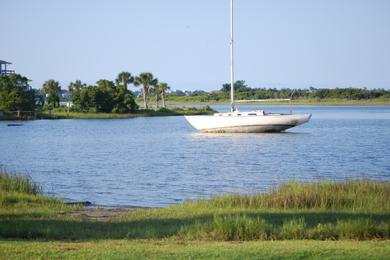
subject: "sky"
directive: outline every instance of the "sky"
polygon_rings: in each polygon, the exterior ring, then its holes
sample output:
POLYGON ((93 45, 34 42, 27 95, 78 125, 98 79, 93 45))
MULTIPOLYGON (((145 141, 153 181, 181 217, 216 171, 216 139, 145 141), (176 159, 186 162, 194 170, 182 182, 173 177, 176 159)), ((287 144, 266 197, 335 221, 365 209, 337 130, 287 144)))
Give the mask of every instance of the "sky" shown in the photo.
MULTIPOLYGON (((54 79, 59 81, 64 90, 71 81, 79 79, 91 85, 100 79, 114 80, 119 72, 128 71, 135 75, 144 72, 151 72, 162 82, 167 82, 172 89, 191 90, 200 89, 210 91, 220 89, 222 84, 230 81, 229 32, 229 0, 30 0, 0 0, 0 59, 12 62, 11 69, 30 78, 32 87, 40 88, 45 80, 54 79)), ((235 0, 235 74, 237 80, 245 80, 250 87, 296 88, 321 87, 345 87, 390 88, 390 0, 235 0)))

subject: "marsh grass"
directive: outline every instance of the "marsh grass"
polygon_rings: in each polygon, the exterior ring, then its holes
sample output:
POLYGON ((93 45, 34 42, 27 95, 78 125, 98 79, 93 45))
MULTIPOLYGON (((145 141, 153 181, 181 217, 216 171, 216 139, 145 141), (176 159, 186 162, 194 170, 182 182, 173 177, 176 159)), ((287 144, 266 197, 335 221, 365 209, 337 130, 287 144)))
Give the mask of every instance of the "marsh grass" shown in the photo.
POLYGON ((2 173, 2 188, 0 192, 0 238, 62 240, 121 239, 158 239, 167 238, 187 241, 191 240, 218 241, 281 240, 311 239, 320 240, 343 240, 347 239, 362 240, 385 240, 390 238, 390 203, 389 182, 364 181, 305 183, 292 182, 282 185, 270 192, 251 195, 237 195, 218 196, 208 200, 190 201, 183 204, 165 208, 145 209, 137 209, 116 217, 107 222, 85 220, 69 215, 78 207, 66 205, 60 200, 42 196, 31 181, 20 179, 16 176, 2 173), (28 185, 31 188, 20 188, 28 185), (28 183, 17 185, 15 183, 28 183))
POLYGON ((384 182, 365 180, 359 181, 335 182, 304 183, 290 182, 279 186, 268 193, 262 193, 251 195, 247 195, 235 194, 223 196, 218 196, 206 201, 199 201, 199 203, 219 208, 242 208, 285 209, 311 209, 334 210, 365 211, 390 211, 390 205, 389 201, 390 195, 390 182, 384 182))
POLYGON ((19 176, 15 174, 12 174, 8 173, 4 170, 0 170, 0 191, 13 192, 30 194, 35 195, 40 194, 42 190, 40 186, 36 183, 32 182, 30 178, 26 176, 19 176))
MULTIPOLYGON (((42 189, 40 185, 35 183, 27 176, 20 176, 13 173, 9 173, 4 170, 0 170, 0 231, 4 221, 15 219, 29 219, 30 217, 49 216, 54 215, 65 210, 72 210, 80 207, 76 205, 72 206, 65 205, 62 200, 42 195, 42 189)), ((18 221, 13 224, 17 225, 18 221)))

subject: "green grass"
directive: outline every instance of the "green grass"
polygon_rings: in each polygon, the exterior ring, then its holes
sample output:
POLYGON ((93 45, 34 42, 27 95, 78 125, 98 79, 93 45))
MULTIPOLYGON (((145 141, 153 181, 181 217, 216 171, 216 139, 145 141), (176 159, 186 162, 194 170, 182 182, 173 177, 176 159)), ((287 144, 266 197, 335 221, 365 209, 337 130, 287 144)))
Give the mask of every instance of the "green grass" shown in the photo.
POLYGON ((152 257, 207 258, 282 257, 289 258, 314 257, 368 258, 385 258, 390 256, 390 182, 363 181, 306 183, 291 182, 276 188, 272 192, 249 195, 235 194, 215 197, 207 200, 189 201, 183 204, 164 208, 138 209, 116 217, 107 222, 102 222, 82 219, 69 214, 80 207, 66 205, 60 200, 41 195, 39 186, 27 179, 0 172, 0 247, 1 255, 13 258, 37 257, 56 258, 64 257, 79 258, 99 257, 103 258, 152 257))
POLYGON ((21 237, 31 236, 31 234, 35 232, 28 229, 22 232, 21 233, 17 225, 23 225, 23 222, 32 219, 69 219, 65 213, 80 208, 76 205, 71 206, 64 204, 62 200, 42 195, 42 190, 39 185, 31 181, 28 177, 22 176, 18 176, 14 174, 10 174, 3 170, 0 170, 0 238, 5 236, 12 231, 17 238, 20 234, 21 237), (13 226, 9 226, 6 224, 10 219, 13 226))
POLYGON ((354 239, 364 240, 373 239, 389 239, 390 221, 390 183, 364 180, 341 183, 332 182, 310 183, 305 184, 293 182, 281 186, 268 193, 249 195, 240 195, 236 194, 215 197, 209 200, 190 201, 180 205, 163 208, 133 210, 126 214, 118 216, 107 223, 82 220, 65 213, 73 209, 53 198, 21 192, 16 188, 1 191, 0 228, 0 237, 7 238, 72 239, 146 239, 179 238, 187 240, 261 240, 306 239, 327 239, 331 240, 354 239))
POLYGON ((41 187, 38 185, 32 182, 28 177, 24 176, 20 176, 13 174, 9 174, 4 171, 5 170, 0 170, 0 191, 7 192, 15 192, 36 195, 41 193, 41 187))
POLYGON ((2 252, 0 258, 15 259, 92 259, 196 259, 306 259, 389 259, 390 255, 390 243, 384 242, 362 241, 364 242, 350 241, 260 241, 239 243, 235 242, 173 241, 175 240, 104 240, 102 241, 78 242, 50 242, 28 241, 6 241, 0 242, 0 252, 2 252))

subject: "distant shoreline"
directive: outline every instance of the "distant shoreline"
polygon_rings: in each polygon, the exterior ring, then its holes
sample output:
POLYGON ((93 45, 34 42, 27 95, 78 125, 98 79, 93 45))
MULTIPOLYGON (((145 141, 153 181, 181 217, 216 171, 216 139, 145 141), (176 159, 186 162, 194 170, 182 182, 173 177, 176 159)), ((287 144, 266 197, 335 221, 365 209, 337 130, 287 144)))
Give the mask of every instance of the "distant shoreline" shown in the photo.
MULTIPOLYGON (((134 113, 119 113, 71 112, 67 113, 63 107, 62 110, 52 111, 50 114, 48 111, 42 112, 37 112, 38 116, 34 116, 25 118, 19 118, 15 115, 11 113, 6 113, 2 116, 0 116, 0 121, 28 120, 49 119, 123 119, 141 117, 182 116, 185 115, 209 115, 218 112, 208 106, 228 106, 231 104, 225 100, 224 101, 202 102, 197 102, 185 100, 181 101, 177 101, 167 100, 167 108, 157 110, 151 109, 146 110, 142 109, 134 113)), ((351 106, 390 106, 390 100, 324 100, 320 101, 312 100, 294 100, 291 102, 260 102, 240 103, 235 105, 238 106, 274 106, 351 106)))
POLYGON ((172 116, 195 115, 208 115, 217 112, 206 106, 198 108, 192 108, 194 107, 186 108, 175 107, 167 108, 161 108, 158 110, 149 109, 147 110, 143 109, 138 111, 134 113, 99 113, 93 112, 69 112, 65 111, 66 107, 60 110, 47 111, 41 112, 37 112, 37 116, 29 116, 23 117, 22 115, 19 119, 15 114, 8 113, 1 117, 0 116, 0 121, 25 120, 32 120, 47 119, 51 120, 62 119, 124 119, 142 117, 151 117, 172 116))
MULTIPOLYGON (((390 106, 390 100, 320 100, 322 101, 314 100, 292 100, 291 103, 287 101, 283 102, 258 102, 240 103, 236 104, 239 106, 252 105, 257 105, 261 106, 268 105, 287 106, 292 105, 315 106, 390 106)), ((211 106, 216 105, 230 105, 230 102, 225 100, 224 101, 200 102, 188 100, 169 100, 168 98, 167 102, 168 106, 193 105, 200 105, 204 106, 207 105, 211 106)))

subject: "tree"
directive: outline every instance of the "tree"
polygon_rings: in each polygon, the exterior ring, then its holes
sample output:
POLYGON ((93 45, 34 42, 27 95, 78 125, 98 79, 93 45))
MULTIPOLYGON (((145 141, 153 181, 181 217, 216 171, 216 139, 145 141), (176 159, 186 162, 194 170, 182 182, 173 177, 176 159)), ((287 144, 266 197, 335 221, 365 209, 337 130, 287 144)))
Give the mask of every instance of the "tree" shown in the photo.
POLYGON ((155 95, 156 108, 158 108, 159 107, 160 93, 159 89, 159 85, 157 84, 152 90, 152 91, 155 95))
POLYGON ((7 111, 19 111, 17 110, 26 111, 30 111, 35 109, 35 103, 37 94, 35 90, 30 87, 28 83, 29 79, 25 77, 18 74, 12 74, 8 75, 0 75, 0 109, 3 109, 7 111))
POLYGON ((117 88, 115 93, 114 102, 114 107, 111 112, 118 113, 124 113, 135 112, 138 108, 138 106, 135 101, 132 94, 129 90, 122 88, 117 88))
POLYGON ((45 82, 42 87, 42 91, 46 94, 48 94, 52 92, 57 93, 59 93, 61 89, 59 82, 52 79, 50 79, 45 82))
POLYGON ((97 81, 95 86, 84 87, 79 90, 74 92, 72 96, 72 100, 75 105, 75 109, 79 109, 82 111, 90 111, 110 113, 112 112, 119 113, 127 113, 136 111, 138 107, 134 100, 132 93, 128 90, 123 87, 115 87, 114 82, 104 79, 97 81))
POLYGON ((166 107, 165 102, 165 97, 166 91, 170 89, 170 88, 167 83, 159 83, 158 85, 157 83, 156 89, 156 100, 158 103, 158 99, 157 97, 160 96, 161 96, 161 98, 163 105, 164 109, 166 107))
POLYGON ((95 102, 96 98, 96 86, 88 86, 84 88, 83 88, 79 91, 75 92, 72 96, 72 101, 77 108, 84 112, 88 112, 92 108, 96 110, 96 106, 95 102))
POLYGON ((76 80, 75 82, 71 82, 68 87, 69 92, 73 93, 72 94, 79 91, 83 88, 87 86, 86 85, 84 82, 83 84, 81 80, 76 80))
POLYGON ((96 82, 98 88, 105 89, 115 89, 115 85, 113 81, 108 80, 104 79, 101 79, 96 82))
POLYGON ((122 72, 117 75, 116 83, 118 85, 122 85, 127 91, 127 87, 129 83, 130 84, 134 82, 134 77, 130 74, 132 73, 126 72, 122 72))
POLYGON ((99 80, 95 83, 97 84, 95 100, 96 111, 99 112, 105 112, 107 113, 112 112, 113 109, 115 104, 114 103, 115 86, 114 82, 104 79, 99 80))
POLYGON ((135 78, 134 83, 135 86, 139 86, 142 85, 143 89, 143 94, 144 108, 147 109, 148 109, 147 98, 148 100, 149 91, 151 86, 156 86, 158 83, 158 79, 156 78, 154 78, 153 74, 148 72, 141 73, 141 74, 135 78))
POLYGON ((58 93, 57 93, 53 91, 51 91, 48 95, 47 99, 47 103, 52 107, 58 107, 59 105, 60 100, 59 97, 58 93))
POLYGON ((47 103, 55 107, 59 106, 59 94, 61 90, 61 85, 60 87, 59 82, 52 79, 50 79, 45 82, 42 87, 42 91, 46 94, 47 99, 47 103))
MULTIPOLYGON (((235 82, 234 83, 234 91, 237 92, 246 92, 251 90, 251 88, 246 85, 244 80, 239 80, 235 82)), ((230 83, 226 83, 224 84, 223 85, 221 91, 224 92, 230 92, 231 85, 230 83)))

